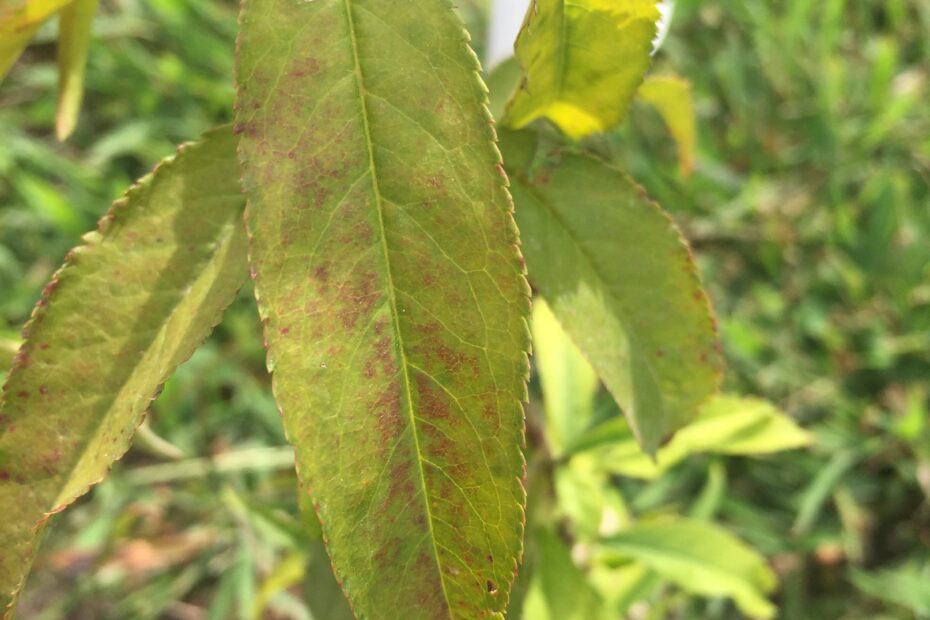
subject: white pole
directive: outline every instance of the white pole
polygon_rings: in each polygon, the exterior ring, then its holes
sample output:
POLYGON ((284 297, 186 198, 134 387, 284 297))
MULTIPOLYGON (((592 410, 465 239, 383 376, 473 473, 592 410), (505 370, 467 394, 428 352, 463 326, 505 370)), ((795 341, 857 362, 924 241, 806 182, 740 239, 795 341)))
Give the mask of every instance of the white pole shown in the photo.
POLYGON ((491 70, 494 66, 513 55, 513 48, 516 37, 522 25, 523 19, 531 0, 493 0, 489 25, 489 33, 486 60, 486 70, 491 70))

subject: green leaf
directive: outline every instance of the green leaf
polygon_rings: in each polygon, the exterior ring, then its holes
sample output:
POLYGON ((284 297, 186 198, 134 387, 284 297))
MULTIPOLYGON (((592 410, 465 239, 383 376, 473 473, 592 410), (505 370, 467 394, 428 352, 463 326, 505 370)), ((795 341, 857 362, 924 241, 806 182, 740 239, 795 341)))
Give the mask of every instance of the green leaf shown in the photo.
POLYGON ((905 607, 918 617, 924 617, 930 614, 930 589, 926 586, 930 580, 930 563, 923 566, 912 564, 888 570, 877 571, 872 573, 857 569, 852 569, 850 575, 851 581, 860 591, 873 598, 905 607))
POLYGON ((593 565, 589 572, 589 581, 604 600, 606 606, 621 618, 630 618, 630 608, 639 601, 649 599, 657 589, 661 587, 663 582, 659 576, 639 562, 628 562, 620 566, 613 567, 600 563, 593 565))
POLYGON ((526 397, 529 294, 517 245, 518 239, 476 60, 460 22, 446 0, 398 3, 387 0, 248 0, 242 11, 238 63, 240 155, 247 194, 252 267, 268 345, 268 364, 290 441, 297 447, 298 477, 312 490, 337 576, 360 618, 409 618, 501 616, 521 551, 523 512, 523 401, 526 397))
POLYGON ((726 531, 707 522, 680 518, 671 520, 637 524, 603 541, 606 557, 636 560, 690 593, 712 597, 724 596, 732 598, 743 613, 755 618, 772 618, 777 610, 765 596, 774 590, 777 584, 776 577, 761 555, 726 531))
POLYGON ((73 250, 46 290, 34 312, 0 401, 0 506, 17 508, 0 521, 0 610, 13 604, 33 560, 42 526, 50 515, 62 510, 105 476, 110 465, 127 451, 133 433, 161 384, 211 330, 247 276, 244 226, 240 223, 243 204, 235 173, 234 139, 228 129, 209 133, 202 142, 185 146, 130 190, 101 221, 100 229, 85 236, 85 244, 73 250))
POLYGON ((73 0, 0 0, 0 82, 4 78, 12 65, 20 55, 41 25, 73 0))
POLYGON ((639 89, 636 97, 655 108, 667 126, 677 145, 679 165, 682 174, 688 176, 693 172, 695 163, 696 137, 696 123, 693 97, 690 82, 673 76, 654 76, 646 79, 639 89))
POLYGON ((312 612, 314 618, 322 620, 353 620, 354 616, 339 584, 334 577, 332 567, 323 542, 321 525, 315 511, 311 497, 304 489, 298 489, 299 511, 305 534, 310 539, 306 546, 309 556, 308 560, 309 564, 307 577, 304 590, 306 591, 305 600, 312 612))
POLYGON ((529 620, 596 620, 610 618, 598 594, 588 583, 585 575, 574 563, 568 550, 560 539, 550 530, 541 530, 536 534, 538 549, 538 559, 534 574, 534 581, 527 596, 523 617, 529 620))
POLYGON ((650 55, 658 17, 657 0, 571 0, 534 0, 516 44, 516 55, 526 73, 523 85, 511 101, 505 123, 519 129, 539 118, 548 118, 573 140, 609 130, 622 121, 650 63, 650 55))
POLYGON ((809 446, 813 441, 812 435, 800 427, 787 415, 766 401, 754 398, 728 395, 716 395, 701 407, 697 419, 680 430, 670 442, 659 450, 654 460, 644 455, 637 448, 636 441, 628 426, 620 420, 612 420, 597 427, 580 438, 572 447, 572 453, 591 451, 597 454, 601 467, 610 473, 652 480, 690 456, 703 453, 754 456, 770 454, 809 446))
POLYGON ((521 170, 511 171, 512 189, 531 280, 548 302, 558 320, 595 369, 624 412, 643 448, 650 453, 670 434, 694 418, 701 403, 715 392, 722 372, 715 325, 689 249, 671 219, 622 172, 598 160, 586 156, 566 155, 552 159, 530 175, 521 170))
POLYGON ((496 66, 485 78, 489 91, 489 108, 492 115, 495 119, 501 119, 505 116, 506 106, 522 80, 522 68, 515 57, 511 57, 496 66))
POLYGON ((58 107, 56 121, 56 134, 58 139, 63 141, 72 133, 75 127, 83 95, 84 77, 93 21, 100 0, 77 0, 62 10, 60 18, 58 50, 59 86, 58 107))
POLYGON ((544 400, 544 409, 546 416, 546 438, 553 456, 559 456, 592 422, 594 400, 599 384, 597 374, 563 330, 543 299, 534 299, 532 327, 535 363, 538 369, 544 400))

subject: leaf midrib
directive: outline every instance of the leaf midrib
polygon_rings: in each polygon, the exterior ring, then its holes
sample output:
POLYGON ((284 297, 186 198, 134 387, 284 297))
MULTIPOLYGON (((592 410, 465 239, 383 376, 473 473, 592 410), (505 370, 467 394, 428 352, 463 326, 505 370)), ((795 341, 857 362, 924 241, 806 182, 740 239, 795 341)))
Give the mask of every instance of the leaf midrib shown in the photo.
POLYGON ((404 388, 407 411, 412 432, 417 460, 417 467, 429 532, 429 537, 435 560, 440 584, 449 618, 453 617, 451 612, 450 601, 441 567, 433 524, 423 465, 424 458, 420 446, 418 429, 414 410, 409 369, 400 326, 398 307, 394 287, 389 248, 387 242, 383 211, 384 200, 380 191, 367 103, 367 92, 362 71, 352 6, 352 0, 343 0, 346 16, 353 59, 354 73, 359 96, 360 112, 368 159, 369 170, 372 178, 372 189, 375 199, 382 252, 388 284, 388 296, 392 321, 397 340, 397 348, 401 363, 404 388))

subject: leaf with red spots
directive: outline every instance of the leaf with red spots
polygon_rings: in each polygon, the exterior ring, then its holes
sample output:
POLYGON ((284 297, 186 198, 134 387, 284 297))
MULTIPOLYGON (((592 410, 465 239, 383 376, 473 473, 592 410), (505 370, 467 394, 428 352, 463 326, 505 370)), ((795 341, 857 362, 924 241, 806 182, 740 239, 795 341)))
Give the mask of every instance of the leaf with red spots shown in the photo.
MULTIPOLYGON (((722 369, 715 324, 690 251, 670 217, 621 171, 592 157, 553 153, 547 162, 532 171, 517 167, 511 171, 512 187, 530 278, 570 337, 591 363, 628 418, 640 444, 652 454, 663 440, 696 416, 699 406, 717 390, 722 369)), ((503 142, 506 158, 511 163, 531 161, 533 145, 524 132, 505 132, 503 142)))
POLYGON ((235 172, 235 141, 229 129, 209 133, 202 142, 186 146, 128 192, 101 221, 100 229, 85 236, 85 244, 73 250, 46 290, 34 313, 0 399, 0 504, 6 512, 0 522, 0 610, 12 616, 12 606, 31 565, 43 524, 49 515, 63 509, 104 477, 111 464, 125 453, 133 433, 161 384, 209 333, 246 278, 246 238, 241 219, 243 201, 235 172))
POLYGON ((338 578, 359 618, 469 618, 502 615, 521 550, 523 519, 523 409, 527 372, 529 291, 523 273, 511 205, 476 60, 449 1, 341 0, 247 0, 243 7, 239 42, 237 124, 251 239, 251 263, 268 345, 268 363, 289 438, 297 447, 298 474, 313 496, 338 578))

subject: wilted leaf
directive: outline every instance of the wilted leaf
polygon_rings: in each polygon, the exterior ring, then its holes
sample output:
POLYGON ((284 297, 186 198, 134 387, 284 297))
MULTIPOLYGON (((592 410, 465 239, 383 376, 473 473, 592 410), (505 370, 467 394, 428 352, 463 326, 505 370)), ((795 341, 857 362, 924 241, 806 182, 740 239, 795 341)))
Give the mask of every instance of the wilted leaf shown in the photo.
POLYGON ((502 613, 521 549, 524 492, 520 480, 528 338, 528 289, 523 275, 512 212, 475 59, 461 25, 446 0, 398 3, 387 0, 248 0, 241 16, 238 71, 240 152, 249 204, 252 268, 269 347, 268 360, 289 438, 297 446, 299 476, 311 489, 338 577, 359 617, 473 617, 502 613))
POLYGON ((659 14, 656 0, 572 0, 534 0, 516 44, 516 55, 526 73, 523 85, 511 101, 505 122, 516 128, 522 128, 538 118, 547 117, 566 134, 575 139, 611 129, 625 117, 631 100, 648 67, 659 14))
POLYGON ((92 23, 100 0, 76 0, 61 11, 58 47, 59 87, 56 123, 56 134, 59 140, 64 140, 74 131, 83 95, 84 79, 87 55, 91 38, 92 23))
POLYGON ((692 455, 703 453, 752 456, 768 454, 805 447, 812 443, 813 437, 772 404, 760 399, 718 394, 701 407, 697 419, 680 430, 670 442, 659 450, 654 460, 642 454, 628 426, 620 420, 607 422, 581 437, 571 449, 575 452, 594 450, 602 467, 609 472, 632 477, 652 479, 692 455))
POLYGON ((20 55, 41 25, 73 0, 0 0, 0 81, 6 74, 12 65, 20 55))
POLYGON ((603 541, 606 557, 636 560, 690 593, 707 596, 726 596, 732 598, 743 613, 755 618, 772 618, 776 609, 766 597, 777 585, 776 577, 761 555, 726 531, 707 522, 679 518, 666 521, 637 524, 603 541))
POLYGON ((662 118, 676 142, 680 169, 683 175, 690 175, 694 169, 696 142, 696 126, 694 104, 690 83, 686 80, 671 76, 654 76, 646 79, 640 87, 637 96, 643 101, 653 106, 662 118))
POLYGON ((540 381, 544 397, 544 408, 546 415, 546 434, 550 449, 555 456, 561 455, 565 447, 569 445, 591 424, 594 400, 599 383, 597 374, 566 334, 544 300, 537 298, 534 302, 532 327, 535 362, 540 376, 540 381))
MULTIPOLYGON (((564 329, 589 360, 626 415, 644 449, 652 453, 665 437, 694 418, 701 403, 716 391, 721 372, 715 326, 689 250, 672 220, 620 171, 590 156, 566 155, 554 159, 531 174, 518 170, 512 171, 512 190, 531 280, 545 298, 564 329)), ((503 143, 508 154, 509 141, 503 143)))
POLYGON ((0 401, 0 506, 13 507, 0 522, 0 609, 6 609, 21 588, 37 547, 37 532, 50 514, 60 511, 104 477, 112 462, 123 455, 153 396, 175 367, 187 358, 217 322, 245 278, 245 235, 241 220, 243 202, 237 184, 233 137, 228 129, 210 133, 202 142, 184 147, 126 194, 101 221, 100 229, 85 236, 85 244, 73 250, 36 307, 0 401))

